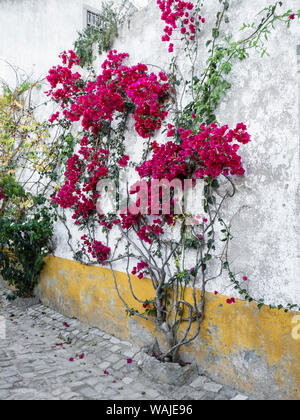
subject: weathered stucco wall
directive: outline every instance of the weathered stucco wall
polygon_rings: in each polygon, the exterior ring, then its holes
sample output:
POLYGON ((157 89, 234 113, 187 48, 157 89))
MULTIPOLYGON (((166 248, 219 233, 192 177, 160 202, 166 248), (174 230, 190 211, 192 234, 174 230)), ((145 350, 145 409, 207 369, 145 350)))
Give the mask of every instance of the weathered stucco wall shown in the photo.
MULTIPOLYGON (((253 52, 248 60, 236 64, 230 78, 233 87, 217 112, 219 121, 232 126, 241 121, 246 123, 252 136, 252 143, 242 150, 246 169, 246 176, 237 180, 237 194, 226 211, 228 219, 232 219, 234 238, 231 249, 231 258, 237 272, 248 275, 249 281, 246 285, 253 296, 272 304, 300 303, 300 152, 299 148, 300 134, 300 63, 300 46, 300 25, 296 23, 289 29, 280 24, 270 37, 268 50, 270 55, 261 58, 253 52)), ((216 297, 210 296, 206 323, 200 338, 188 351, 188 357, 195 358, 208 373, 218 379, 263 397, 300 398, 300 337, 294 333, 293 315, 265 309, 260 312, 253 306, 240 301, 235 305, 225 305, 225 296, 235 296, 225 277, 211 285, 210 291, 219 290, 224 296, 216 297)), ((76 31, 82 28, 83 2, 97 8, 98 0, 50 0, 41 2, 37 0, 0 0, 0 57, 31 72, 35 62, 34 75, 44 75, 50 67, 58 62, 57 57, 62 50, 70 48, 76 36, 76 31)), ((65 228, 58 224, 56 228, 57 258, 50 258, 43 274, 39 292, 44 301, 69 315, 75 316, 117 335, 129 337, 138 342, 143 338, 150 339, 148 326, 126 318, 122 306, 115 293, 109 272, 104 269, 85 267, 71 261, 73 256, 67 244, 65 228)), ((161 43, 160 36, 163 28, 155 1, 151 0, 150 5, 130 19, 122 29, 114 47, 121 52, 129 52, 131 64, 142 62, 159 66, 167 71, 170 57, 165 44, 161 43)), ((242 34, 237 30, 245 22, 255 20, 256 13, 271 2, 267 0, 232 0, 230 16, 237 38, 242 34)), ((203 13, 207 20, 207 29, 203 34, 204 42, 210 35, 218 2, 207 0, 203 13)), ((141 152, 142 143, 131 128, 128 134, 128 152, 136 156, 141 152)), ((299 0, 286 0, 283 9, 299 9, 299 0)), ((148 289, 146 282, 141 282, 138 289, 141 298, 148 289)), ((128 292, 124 277, 120 274, 119 279, 126 297, 128 292)), ((10 77, 6 67, 1 66, 0 77, 10 77)), ((185 63, 179 51, 179 62, 184 71, 185 63)), ((80 235, 72 228, 75 244, 80 235)), ((205 61, 204 51, 199 60, 199 66, 205 61)))

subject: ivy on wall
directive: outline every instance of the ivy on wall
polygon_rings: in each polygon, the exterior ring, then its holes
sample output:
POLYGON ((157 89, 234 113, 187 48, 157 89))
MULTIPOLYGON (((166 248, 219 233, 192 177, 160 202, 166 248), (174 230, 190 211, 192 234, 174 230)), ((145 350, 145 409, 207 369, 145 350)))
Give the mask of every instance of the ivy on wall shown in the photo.
POLYGON ((94 53, 94 48, 97 48, 97 52, 100 56, 103 52, 107 52, 111 49, 113 42, 117 37, 119 28, 130 15, 130 7, 131 3, 129 0, 125 0, 118 8, 112 2, 108 3, 106 2, 102 3, 101 9, 98 15, 98 20, 96 25, 88 26, 81 32, 79 34, 78 38, 75 42, 74 47, 75 54, 80 58, 80 65, 83 67, 88 66, 92 66, 95 58, 94 53), (128 13, 124 13, 124 10, 128 10, 128 13))

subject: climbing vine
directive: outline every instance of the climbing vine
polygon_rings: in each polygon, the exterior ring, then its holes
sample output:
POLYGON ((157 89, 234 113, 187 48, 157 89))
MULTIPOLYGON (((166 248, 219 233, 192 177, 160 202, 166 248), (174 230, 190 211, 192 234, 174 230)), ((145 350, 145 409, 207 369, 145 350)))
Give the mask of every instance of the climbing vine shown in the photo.
POLYGON ((130 16, 133 5, 129 0, 125 0, 117 7, 111 3, 103 2, 101 8, 96 25, 87 26, 83 31, 78 33, 78 38, 75 42, 74 47, 74 51, 79 58, 81 67, 92 66, 95 58, 94 54, 95 54, 94 48, 97 47, 97 53, 100 54, 107 52, 111 49, 113 42, 117 37, 119 28, 126 20, 130 16))
MULTIPOLYGON (((125 65, 129 55, 110 50, 99 74, 86 81, 74 68, 81 61, 73 51, 62 53, 63 66, 52 67, 48 76, 50 87, 48 94, 62 109, 51 117, 52 123, 65 127, 80 122, 80 145, 67 160, 64 183, 52 197, 53 205, 66 211, 71 208, 73 221, 83 232, 81 245, 75 256, 85 263, 96 263, 108 266, 112 272, 117 293, 129 315, 153 321, 165 334, 168 349, 155 355, 162 361, 178 361, 180 348, 191 342, 199 335, 205 316, 207 286, 228 271, 230 281, 248 301, 253 301, 241 285, 248 280, 246 275, 237 275, 232 271, 229 261, 229 244, 232 238, 231 227, 223 215, 223 204, 233 198, 236 191, 234 179, 245 174, 240 152, 251 140, 245 124, 241 122, 235 127, 221 126, 216 120, 216 109, 231 86, 228 76, 237 60, 246 60, 252 48, 263 56, 267 53, 265 43, 276 23, 284 22, 288 27, 300 12, 289 11, 278 15, 281 1, 261 11, 261 22, 242 26, 250 33, 238 42, 231 35, 222 36, 223 26, 229 22, 228 11, 230 6, 228 1, 221 1, 211 39, 206 44, 208 56, 204 69, 199 69, 198 59, 206 20, 201 13, 203 2, 199 0, 193 3, 176 0, 157 0, 165 26, 162 41, 168 43, 168 50, 171 55, 169 71, 151 72, 148 65, 140 63, 133 66, 125 65), (126 127, 130 118, 134 119, 136 133, 140 136, 144 146, 143 159, 126 154, 126 127), (122 296, 116 271, 116 262, 125 263, 129 287, 136 304, 133 308, 122 296), (202 204, 195 214, 182 198, 177 189, 183 194, 196 186, 198 181, 202 182, 201 201, 198 194, 196 200, 202 204), (185 66, 190 62, 188 76, 181 70, 176 58, 175 38, 179 33, 186 56, 185 66), (103 211, 104 194, 115 186, 118 205, 114 212, 103 211), (135 285, 147 278, 153 286, 153 293, 145 300, 138 296, 135 285), (129 181, 122 188, 120 174, 125 167, 135 169, 137 182, 129 181), (159 129, 164 138, 162 142, 152 139, 159 129), (186 97, 190 99, 188 105, 182 106, 186 97), (125 203, 120 197, 125 194, 125 203)), ((235 298, 229 298, 227 304, 235 304, 235 298)))

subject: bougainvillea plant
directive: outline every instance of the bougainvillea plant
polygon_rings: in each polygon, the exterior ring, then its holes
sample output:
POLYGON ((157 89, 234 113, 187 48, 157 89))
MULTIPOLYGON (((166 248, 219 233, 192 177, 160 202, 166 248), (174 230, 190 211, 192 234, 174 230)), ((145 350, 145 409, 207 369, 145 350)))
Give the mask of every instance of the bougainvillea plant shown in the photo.
MULTIPOLYGON (((66 210, 71 209, 73 222, 83 231, 81 249, 76 252, 76 258, 86 263, 96 263, 108 266, 112 272, 117 292, 128 314, 154 322, 165 334, 167 347, 156 355, 160 360, 178 361, 180 348, 193 340, 199 335, 205 315, 207 286, 226 272, 236 288, 249 301, 253 300, 241 286, 248 278, 244 275, 239 279, 230 268, 228 252, 232 237, 230 224, 225 221, 222 210, 225 202, 235 194, 234 178, 246 174, 240 152, 251 140, 246 125, 242 122, 235 127, 222 126, 216 121, 215 110, 230 86, 227 77, 235 61, 246 59, 250 48, 256 49, 263 55, 266 51, 263 42, 276 22, 283 21, 289 25, 300 12, 289 11, 280 15, 276 13, 282 2, 264 9, 262 22, 244 27, 252 30, 251 34, 239 42, 233 42, 229 36, 221 37, 222 25, 227 23, 229 2, 221 0, 212 39, 206 43, 209 57, 205 69, 198 69, 197 57, 203 41, 200 35, 207 21, 201 12, 202 1, 186 2, 175 0, 158 0, 157 4, 161 11, 165 26, 162 40, 169 43, 169 54, 176 52, 175 40, 178 34, 187 56, 185 67, 190 60, 189 76, 184 76, 177 64, 175 57, 171 58, 170 69, 154 74, 146 64, 127 65, 129 55, 110 50, 99 75, 87 80, 73 68, 80 62, 73 50, 62 54, 63 65, 51 68, 48 77, 51 89, 47 93, 61 108, 49 119, 55 125, 67 126, 80 122, 80 144, 67 161, 64 183, 52 197, 53 205, 66 210), (116 212, 101 212, 103 193, 101 187, 108 180, 114 180, 118 198, 122 195, 120 175, 127 168, 135 169, 136 180, 132 178, 125 188, 128 198, 125 204, 120 201, 116 212), (126 128, 130 117, 135 121, 135 130, 145 148, 142 157, 128 155, 126 128), (132 308, 121 295, 115 263, 125 262, 129 288, 137 304, 132 308), (201 180, 203 187, 196 201, 201 203, 201 209, 196 213, 175 193, 178 186, 183 195, 188 189, 186 180, 191 189, 201 180), (154 292, 145 300, 137 296, 135 284, 149 280, 154 292), (189 100, 188 105, 182 107, 184 94, 189 100), (187 298, 187 288, 191 289, 191 297, 187 298), (165 188, 169 194, 166 201, 165 188)), ((235 297, 226 301, 230 305, 235 304, 235 297)))

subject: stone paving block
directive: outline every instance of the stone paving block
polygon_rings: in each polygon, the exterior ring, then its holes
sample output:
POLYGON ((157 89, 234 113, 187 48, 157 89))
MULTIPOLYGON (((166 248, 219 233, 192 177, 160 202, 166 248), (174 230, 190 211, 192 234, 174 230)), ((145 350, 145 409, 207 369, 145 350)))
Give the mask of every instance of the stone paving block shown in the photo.
POLYGON ((119 345, 115 345, 111 347, 111 351, 114 352, 119 352, 117 351, 121 350, 121 347, 119 345))
POLYGON ((128 350, 125 351, 121 353, 128 358, 129 358, 133 359, 135 355, 136 354, 132 351, 128 350))
POLYGON ((99 383, 99 377, 91 376, 90 377, 82 378, 82 381, 86 384, 92 387, 93 387, 99 383))
POLYGON ((217 394, 215 398, 216 401, 226 401, 229 399, 224 396, 225 395, 218 394, 217 394))
POLYGON ((133 379, 129 377, 124 377, 126 378, 123 378, 122 382, 127 385, 131 384, 133 381, 133 379))
POLYGON ((103 331, 99 330, 95 330, 95 335, 99 337, 103 337, 105 334, 103 331))
POLYGON ((105 399, 109 399, 114 396, 119 395, 119 392, 110 387, 106 387, 104 391, 103 392, 103 397, 105 397, 105 399))
POLYGON ((142 394, 138 392, 135 392, 129 391, 124 395, 123 394, 122 399, 127 400, 141 400, 142 394))
POLYGON ((114 344, 119 344, 120 342, 120 340, 114 337, 113 336, 110 340, 111 343, 114 344))
POLYGON ((67 393, 64 393, 62 396, 64 400, 69 400, 76 399, 78 396, 78 394, 71 392, 67 393))
POLYGON ((206 394, 206 392, 204 391, 198 391, 196 392, 192 392, 189 394, 187 394, 185 399, 189 399, 190 396, 193 400, 200 400, 204 399, 204 398, 206 394))
POLYGON ((0 389, 0 400, 2 400, 2 401, 7 399, 8 398, 10 394, 9 391, 1 391, 0 389))
POLYGON ((108 369, 111 365, 111 363, 106 361, 104 362, 103 362, 98 366, 103 369, 108 369))
POLYGON ((7 383, 7 381, 4 381, 2 377, 1 376, 0 386, 0 390, 8 388, 11 388, 12 386, 12 385, 7 383))
POLYGON ((8 377, 12 377, 18 374, 18 371, 14 368, 8 368, 6 369, 1 369, 1 379, 8 378, 8 377))
POLYGON ((80 381, 75 381, 71 383, 70 384, 70 390, 73 390, 71 391, 76 392, 77 390, 78 389, 84 386, 85 386, 84 382, 80 381))
POLYGON ((210 382, 209 383, 205 383, 203 386, 203 390, 207 391, 208 392, 218 393, 224 387, 221 385, 216 383, 210 382))
POLYGON ((231 399, 233 398, 237 395, 237 391, 234 390, 228 387, 224 387, 221 391, 220 394, 225 396, 227 399, 231 399))
POLYGON ((12 362, 10 361, 6 361, 8 362, 0 362, 0 367, 2 371, 2 368, 12 367, 12 362))
POLYGON ((154 399, 159 396, 159 392, 155 390, 150 388, 151 389, 147 388, 146 393, 147 397, 151 397, 149 398, 154 399))
POLYGON ((108 362, 113 363, 113 364, 119 361, 120 361, 121 358, 120 355, 113 354, 109 354, 111 355, 106 358, 108 362))
POLYGON ((103 335, 103 339, 108 340, 110 340, 112 336, 106 333, 103 335))
POLYGON ((193 388, 199 389, 203 387, 203 385, 209 381, 208 378, 207 378, 203 376, 200 376, 194 380, 191 384, 190 386, 193 388))
POLYGON ((199 399, 205 401, 207 401, 205 400, 210 401, 215 400, 216 396, 216 394, 211 392, 205 392, 203 397, 199 399))
POLYGON ((94 389, 97 391, 98 395, 104 393, 107 387, 107 385, 103 384, 105 383, 99 382, 95 385, 94 384, 94 389))
POLYGON ((85 385, 80 388, 79 387, 76 391, 83 395, 86 398, 93 398, 97 395, 97 391, 93 388, 89 386, 85 385))
POLYGON ((64 388, 56 387, 56 388, 51 390, 51 394, 56 397, 60 397, 64 398, 64 395, 67 394, 72 393, 71 388, 64 388))
POLYGON ((246 396, 241 394, 239 394, 230 400, 235 401, 239 401, 248 400, 250 399, 246 396))
POLYGON ((127 365, 127 361, 123 359, 124 360, 121 360, 115 364, 114 365, 114 369, 117 370, 121 369, 125 366, 127 365))
POLYGON ((128 342, 129 341, 120 340, 120 345, 128 347, 130 347, 131 349, 132 343, 128 342))

